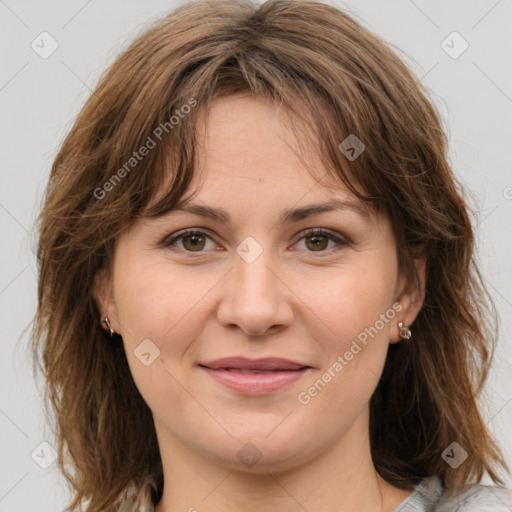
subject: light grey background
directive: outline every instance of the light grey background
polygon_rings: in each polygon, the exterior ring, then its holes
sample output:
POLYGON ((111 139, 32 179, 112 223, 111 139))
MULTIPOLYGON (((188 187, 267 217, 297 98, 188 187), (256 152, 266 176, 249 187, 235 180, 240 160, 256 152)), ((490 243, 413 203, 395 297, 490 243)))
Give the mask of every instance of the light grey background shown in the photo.
MULTIPOLYGON (((36 304, 36 268, 33 247, 32 227, 52 161, 63 138, 101 73, 113 60, 119 51, 151 22, 173 9, 179 2, 157 0, 145 1, 54 0, 45 2, 0 0, 1 59, 0 63, 1 149, 0 223, 1 227, 0 303, 2 356, 0 360, 0 512, 41 512, 62 510, 67 502, 67 491, 54 463, 45 470, 34 461, 51 460, 51 449, 41 443, 49 439, 41 407, 41 383, 34 381, 26 349, 27 332, 21 333, 32 319, 36 304), (41 58, 30 46, 44 30, 58 42, 58 49, 46 59, 41 58)), ((512 270, 509 264, 512 259, 512 37, 512 4, 511 0, 435 1, 406 0, 333 2, 359 16, 365 24, 408 54, 407 62, 428 87, 436 104, 440 107, 450 140, 452 165, 474 196, 475 222, 478 226, 479 253, 483 271, 496 300, 501 320, 501 336, 494 367, 486 388, 485 416, 512 467, 512 270), (440 44, 455 30, 469 43, 468 49, 457 58, 449 56, 440 44)), ((444 45, 453 46, 452 53, 461 49, 462 41, 451 36, 444 45)), ((506 475, 508 487, 512 487, 512 479, 506 475)))

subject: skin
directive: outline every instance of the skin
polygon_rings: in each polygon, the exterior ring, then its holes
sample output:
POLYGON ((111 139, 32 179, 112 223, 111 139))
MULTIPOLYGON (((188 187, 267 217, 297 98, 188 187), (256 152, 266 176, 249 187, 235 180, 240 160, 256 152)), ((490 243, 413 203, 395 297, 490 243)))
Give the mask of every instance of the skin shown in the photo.
MULTIPOLYGON (((367 218, 350 209, 320 213, 294 223, 277 222, 283 210, 334 199, 359 201, 340 184, 318 182, 292 150, 300 147, 289 131, 278 108, 248 95, 216 99, 208 114, 208 125, 199 124, 199 161, 203 182, 195 175, 193 203, 225 208, 233 221, 228 225, 186 212, 173 212, 157 219, 139 220, 117 240, 112 276, 98 274, 94 294, 103 319, 107 315, 114 330, 122 335, 133 378, 152 412, 164 468, 165 490, 155 512, 199 511, 203 512, 266 511, 391 511, 411 493, 388 485, 377 473, 371 459, 369 439, 369 403, 383 369, 389 343, 400 342, 398 320, 412 325, 422 302, 398 272, 396 244, 389 220, 371 213, 367 218), (224 387, 197 366, 199 362, 238 354, 254 358, 271 356, 288 358, 314 367, 294 384, 266 396, 246 396, 224 387), (350 347, 353 340, 398 303, 402 309, 366 344, 306 406, 297 399, 299 393, 308 390, 350 347), (253 237, 264 251, 250 264, 236 253, 237 246, 248 236, 253 237), (195 245, 183 237, 168 248, 160 243, 183 228, 196 228, 208 236, 195 245), (160 355, 147 367, 133 353, 144 338, 160 349, 160 355), (262 456, 251 468, 240 461, 236 454, 250 441, 262 456), (325 228, 350 243, 339 245, 334 240, 301 235, 307 228, 325 228)), ((320 178, 328 176, 312 150, 309 163, 320 178)), ((423 279, 424 261, 416 262, 423 279)))

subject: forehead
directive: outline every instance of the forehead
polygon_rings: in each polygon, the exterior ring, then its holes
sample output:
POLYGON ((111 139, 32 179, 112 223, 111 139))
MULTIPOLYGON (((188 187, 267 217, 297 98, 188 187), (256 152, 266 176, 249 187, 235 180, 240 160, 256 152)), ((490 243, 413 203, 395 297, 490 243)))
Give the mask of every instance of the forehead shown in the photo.
MULTIPOLYGON (((354 212, 364 217, 370 217, 374 213, 368 205, 356 197, 343 183, 341 178, 326 170, 319 152, 319 145, 314 133, 313 124, 297 128, 296 119, 282 106, 250 94, 215 98, 209 106, 198 111, 194 152, 195 156, 192 180, 186 192, 172 210, 182 209, 226 224, 230 215, 248 216, 256 214, 279 214, 280 222, 295 222, 312 213, 339 209, 354 212), (181 208, 184 204, 193 202, 193 208, 181 208)), ((149 207, 169 193, 168 182, 156 194, 149 207)))
POLYGON ((289 123, 289 118, 283 107, 254 96, 230 96, 215 99, 209 109, 199 117, 197 128, 196 151, 197 158, 193 186, 198 186, 200 182, 208 188, 221 186, 228 189, 253 188, 255 192, 261 185, 273 186, 282 193, 300 194, 315 188, 325 188, 324 195, 340 192, 351 195, 346 187, 327 173, 319 155, 311 127, 298 132, 293 130, 289 123))

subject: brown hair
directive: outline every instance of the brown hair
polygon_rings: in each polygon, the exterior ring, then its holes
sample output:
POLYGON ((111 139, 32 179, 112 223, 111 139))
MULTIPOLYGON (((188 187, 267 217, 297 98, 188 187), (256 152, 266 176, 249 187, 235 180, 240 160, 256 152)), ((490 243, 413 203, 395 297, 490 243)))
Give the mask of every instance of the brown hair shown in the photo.
POLYGON ((424 304, 414 323, 414 337, 409 344, 391 344, 382 377, 370 403, 371 452, 376 469, 385 480, 398 487, 411 490, 424 476, 438 475, 449 492, 459 490, 464 483, 479 482, 486 470, 495 483, 504 484, 495 467, 508 468, 479 411, 478 399, 489 370, 496 339, 496 312, 474 260, 474 236, 463 192, 448 163, 447 142, 438 114, 421 83, 412 75, 392 47, 334 6, 312 0, 271 0, 256 6, 248 0, 205 0, 183 4, 140 36, 120 55, 102 77, 64 141, 54 161, 39 220, 38 262, 39 266, 38 301, 32 344, 34 359, 47 380, 46 403, 54 417, 60 468, 75 492, 69 511, 89 500, 87 512, 112 510, 127 485, 140 486, 144 477, 155 477, 158 482, 153 498, 157 502, 162 492, 161 461, 151 413, 132 378, 120 338, 115 343, 101 326, 99 312, 92 295, 94 277, 101 268, 110 269, 116 238, 140 216, 157 216, 175 207, 187 191, 194 172, 197 118, 219 96, 250 93, 283 106, 299 136, 311 135, 328 172, 369 205, 388 216, 395 231, 400 269, 419 286, 412 258, 427 258, 424 304), (454 471, 440 455, 455 440, 469 453, 469 458, 454 471), (367 146, 359 157, 351 161, 338 147, 352 133, 367 146), (145 157, 132 161, 135 150, 151 146, 145 157), (165 184, 166 194, 148 209, 165 184))

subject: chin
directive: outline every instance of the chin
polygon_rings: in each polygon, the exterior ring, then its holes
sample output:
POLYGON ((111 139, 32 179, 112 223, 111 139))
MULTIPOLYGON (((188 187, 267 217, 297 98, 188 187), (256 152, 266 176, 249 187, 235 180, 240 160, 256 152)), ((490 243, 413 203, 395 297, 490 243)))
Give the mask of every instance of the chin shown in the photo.
POLYGON ((265 434, 257 435, 238 432, 235 439, 231 439, 228 443, 222 443, 214 450, 209 447, 209 451, 216 464, 231 470, 243 473, 256 474, 263 474, 283 472, 296 468, 311 459, 315 455, 310 442, 306 439, 299 439, 290 432, 284 432, 284 435, 278 435, 274 432, 268 435, 271 429, 265 429, 265 434))

